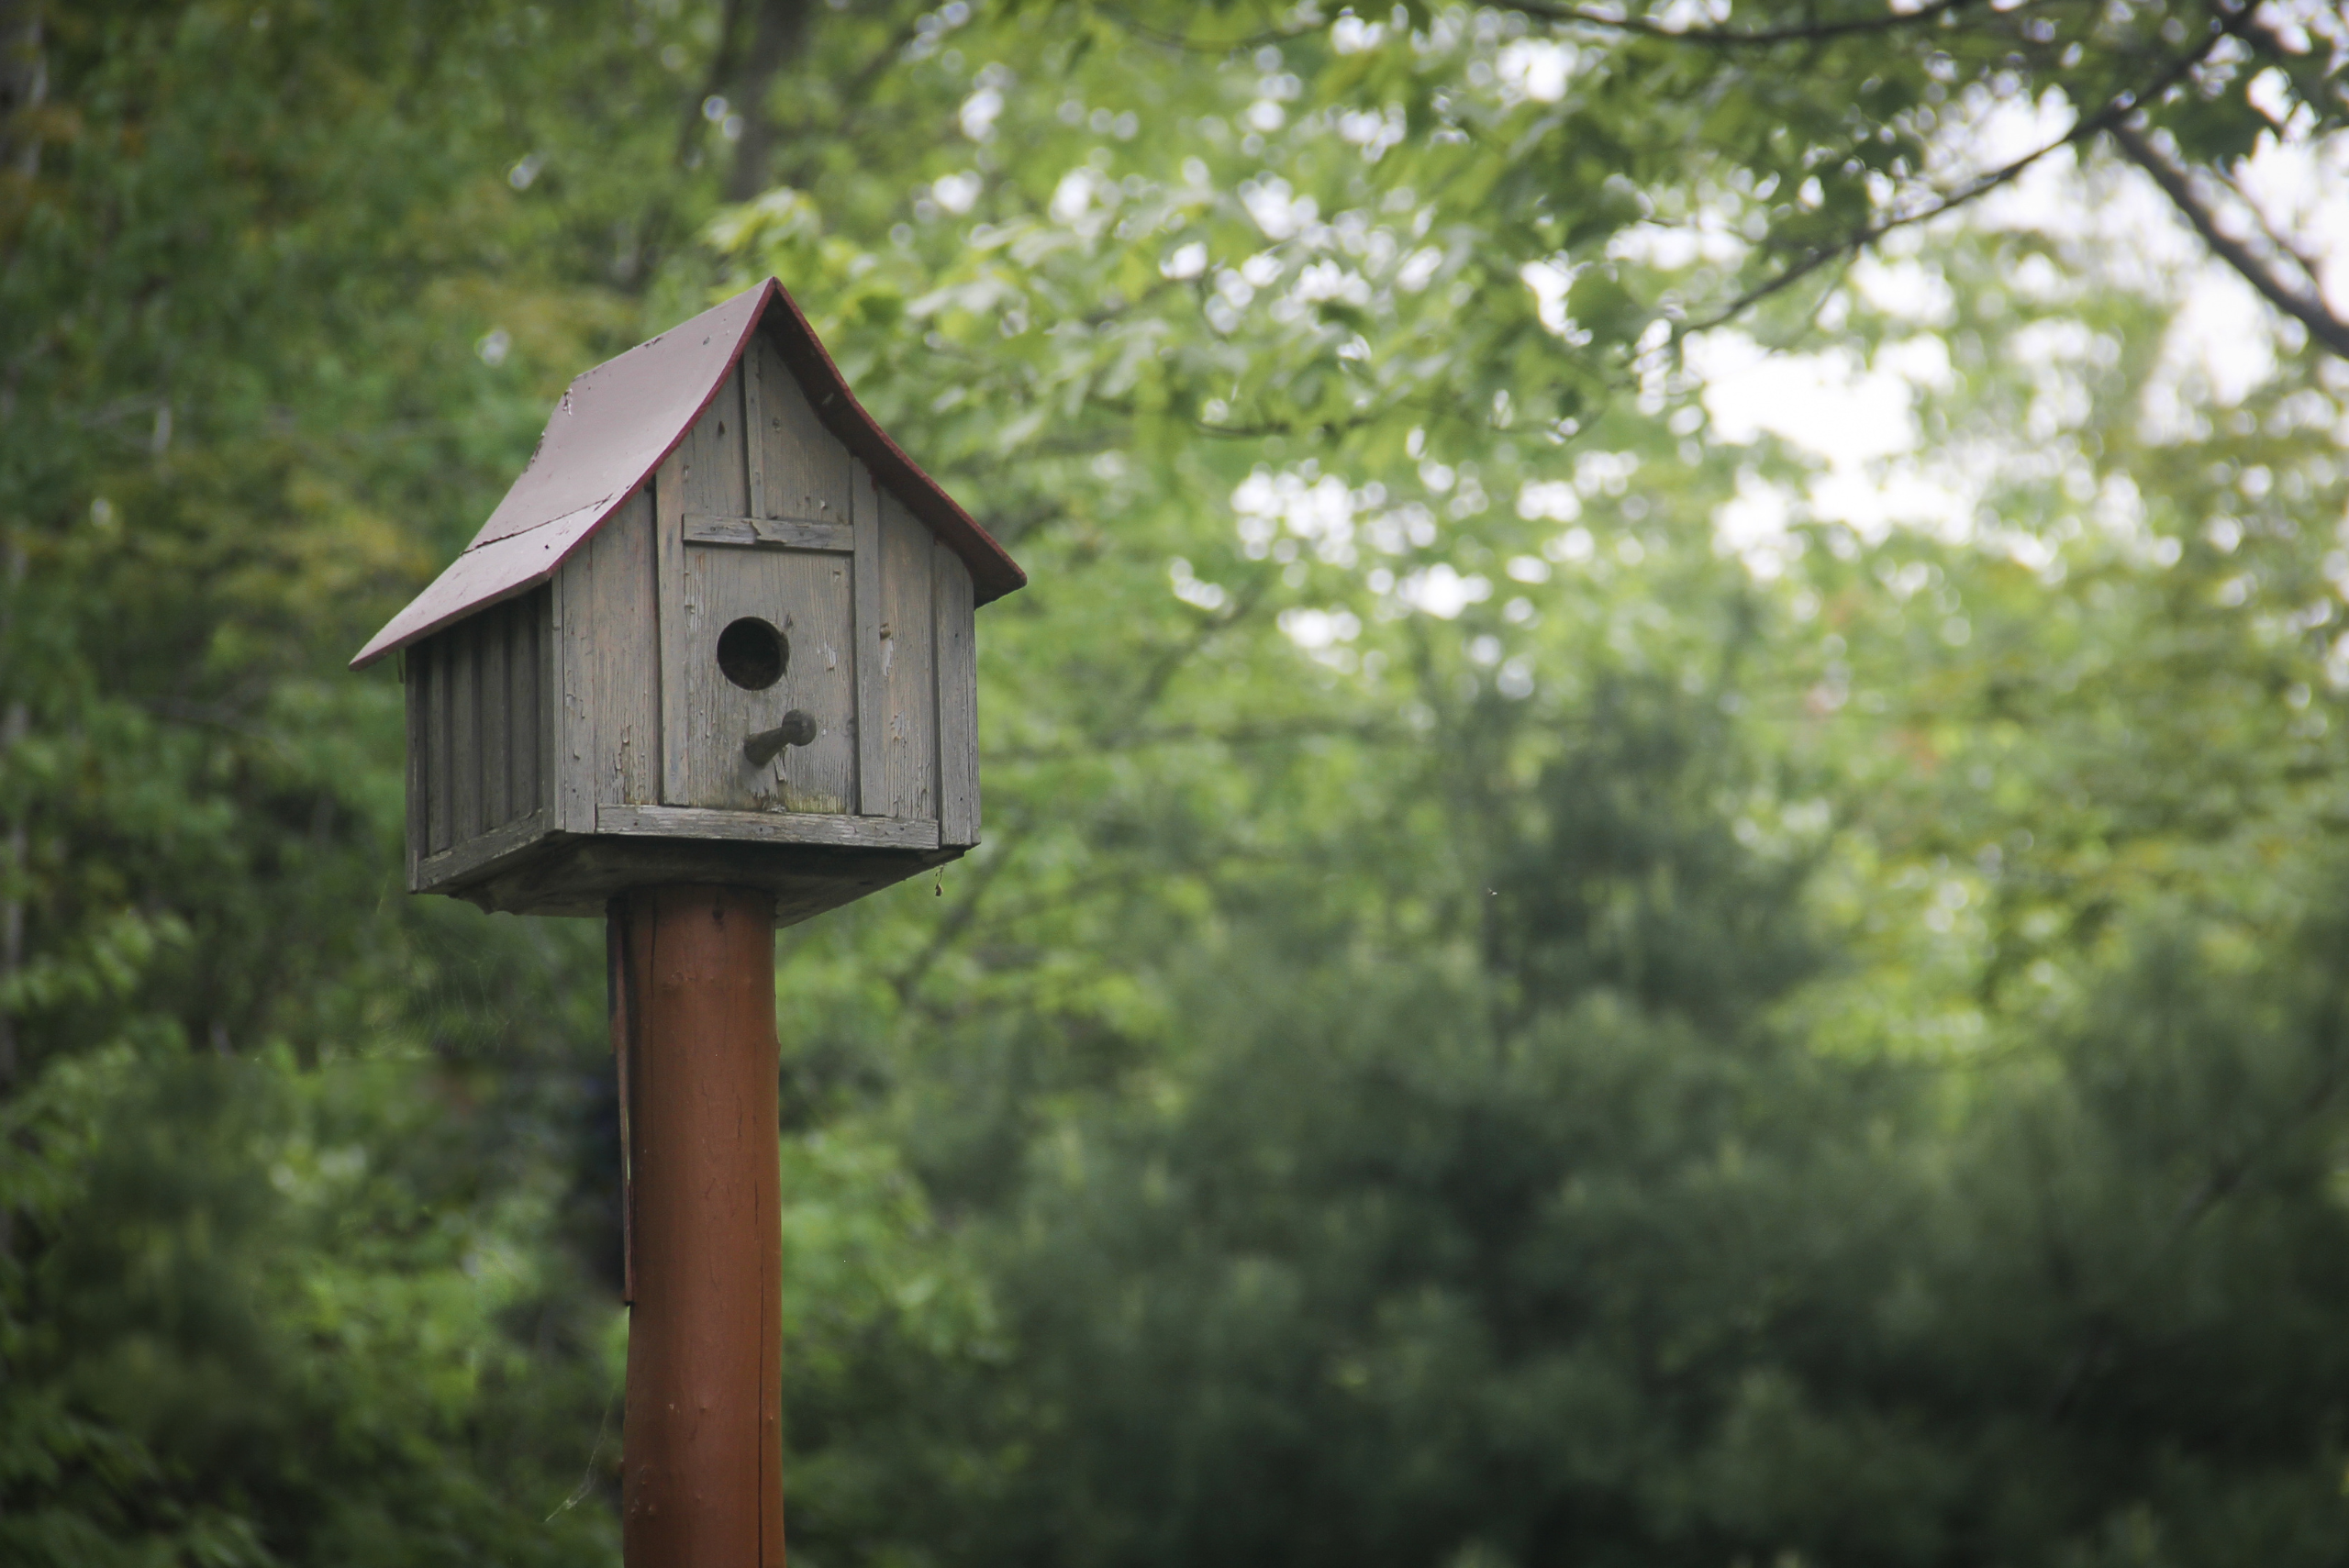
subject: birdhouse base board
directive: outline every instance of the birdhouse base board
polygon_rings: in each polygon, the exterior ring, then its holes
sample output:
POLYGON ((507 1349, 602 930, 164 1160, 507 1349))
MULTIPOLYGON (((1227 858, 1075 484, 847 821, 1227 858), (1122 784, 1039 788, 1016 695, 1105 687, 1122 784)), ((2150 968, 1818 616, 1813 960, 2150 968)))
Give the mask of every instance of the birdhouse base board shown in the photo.
POLYGON ((896 848, 783 841, 756 838, 717 839, 672 837, 680 826, 664 822, 654 829, 579 836, 548 831, 491 857, 469 856, 470 863, 435 879, 435 862, 456 862, 453 852, 423 862, 417 891, 457 896, 492 912, 601 917, 610 898, 631 888, 671 884, 694 884, 759 888, 775 895, 778 927, 796 923, 958 858, 966 852, 964 847, 896 848))

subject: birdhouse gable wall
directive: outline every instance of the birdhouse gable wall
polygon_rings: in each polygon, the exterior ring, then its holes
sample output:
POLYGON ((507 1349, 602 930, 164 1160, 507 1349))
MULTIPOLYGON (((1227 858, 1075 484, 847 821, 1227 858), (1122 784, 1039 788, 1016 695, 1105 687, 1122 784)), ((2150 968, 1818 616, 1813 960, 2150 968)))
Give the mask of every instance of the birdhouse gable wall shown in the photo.
MULTIPOLYGON (((872 833, 903 836, 895 824, 932 824, 943 843, 978 840, 970 689, 944 694, 939 648, 968 652, 973 599, 968 567, 816 417, 807 394, 767 339, 760 335, 682 444, 653 475, 653 528, 660 602, 660 803, 675 810, 779 813, 872 820, 872 833), (780 648, 780 673, 763 685, 741 685, 718 657, 731 626, 771 631, 780 648), (807 723, 814 734, 768 756, 749 756, 746 741, 792 723, 807 723)), ((955 677, 974 682, 974 662, 963 660, 955 677)), ((651 820, 634 811, 632 829, 651 820)))
POLYGON ((851 817, 858 813, 852 504, 848 451, 814 417, 780 357, 761 339, 751 343, 730 384, 654 479, 662 569, 663 800, 674 806, 851 817), (726 672, 720 642, 737 626, 774 647, 775 666, 749 686, 726 672), (751 736, 778 728, 795 713, 813 721, 813 739, 754 759, 744 750, 751 736))

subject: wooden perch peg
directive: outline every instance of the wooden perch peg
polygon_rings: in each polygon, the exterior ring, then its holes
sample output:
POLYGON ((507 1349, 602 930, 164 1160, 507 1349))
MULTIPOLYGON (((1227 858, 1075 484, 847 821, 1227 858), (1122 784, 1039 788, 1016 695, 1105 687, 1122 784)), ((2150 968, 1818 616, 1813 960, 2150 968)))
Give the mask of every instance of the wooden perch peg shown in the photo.
POLYGON ((794 709, 786 714, 781 725, 774 728, 751 735, 744 742, 743 754, 754 765, 763 766, 786 747, 810 745, 818 737, 818 725, 814 717, 805 711, 794 709))

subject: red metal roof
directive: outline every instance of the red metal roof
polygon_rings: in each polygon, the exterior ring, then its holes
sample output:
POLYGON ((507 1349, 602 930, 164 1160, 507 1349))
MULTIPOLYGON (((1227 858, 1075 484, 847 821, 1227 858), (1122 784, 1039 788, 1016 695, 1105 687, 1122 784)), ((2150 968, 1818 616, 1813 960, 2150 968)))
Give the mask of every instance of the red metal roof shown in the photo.
POLYGON ((360 668, 486 606, 542 584, 675 449, 716 395, 763 323, 818 417, 887 488, 963 559, 972 573, 976 603, 985 604, 1025 584, 1027 575, 990 536, 903 451, 860 405, 800 310, 776 280, 771 279, 580 375, 564 393, 529 463, 469 546, 429 587, 379 631, 351 662, 360 668))

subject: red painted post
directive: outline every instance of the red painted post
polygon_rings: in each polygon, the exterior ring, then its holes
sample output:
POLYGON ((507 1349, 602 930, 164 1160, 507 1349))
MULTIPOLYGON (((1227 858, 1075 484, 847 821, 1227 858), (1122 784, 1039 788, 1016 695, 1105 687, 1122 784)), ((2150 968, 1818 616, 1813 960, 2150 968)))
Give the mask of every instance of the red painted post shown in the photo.
POLYGON ((780 1235, 772 894, 748 889, 677 885, 632 890, 612 900, 607 917, 613 962, 613 1029, 620 1057, 631 1307, 623 1446, 624 1559, 629 1568, 783 1568, 784 1554, 780 1448, 780 1235))

